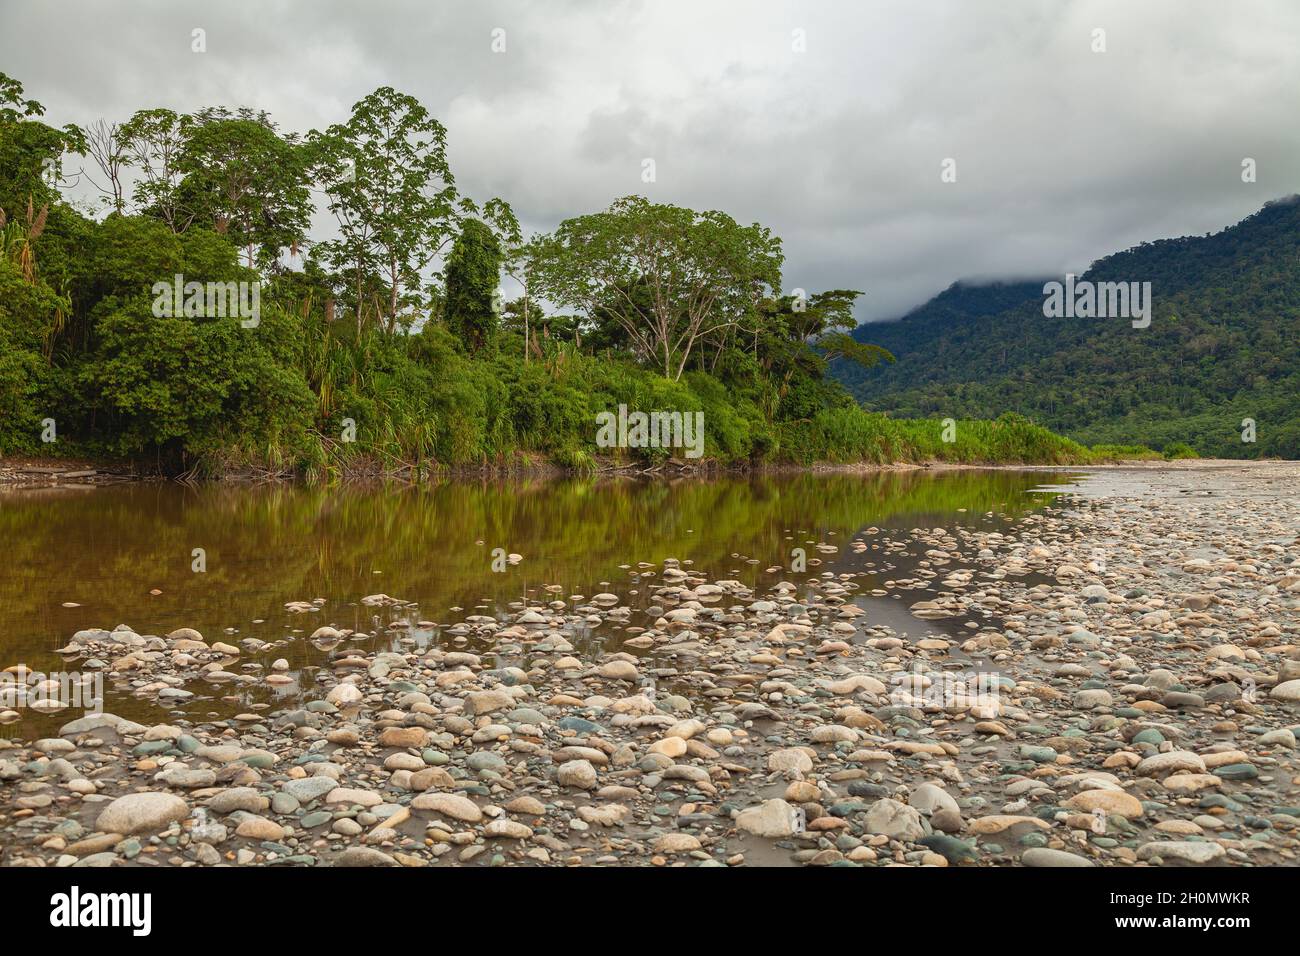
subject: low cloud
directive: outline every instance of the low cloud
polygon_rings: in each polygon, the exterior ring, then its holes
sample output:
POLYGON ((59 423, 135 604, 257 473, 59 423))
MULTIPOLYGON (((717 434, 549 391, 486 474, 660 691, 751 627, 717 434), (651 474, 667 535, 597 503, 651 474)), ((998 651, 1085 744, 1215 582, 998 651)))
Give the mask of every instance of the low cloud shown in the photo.
POLYGON ((760 221, 786 239, 786 287, 863 289, 860 320, 897 316, 960 277, 1080 273, 1091 260, 1140 241, 1220 229, 1278 196, 1299 191, 1300 128, 1294 121, 1300 78, 1300 6, 1290 2, 959 0, 908 3, 768 2, 493 2, 135 3, 49 2, 0 7, 0 60, 57 123, 126 118, 135 108, 251 105, 268 110, 284 129, 304 130, 343 120, 351 104, 381 84, 417 95, 449 127, 449 150, 460 187, 478 199, 501 194, 532 229, 552 229, 561 218, 602 208, 618 196, 641 191, 656 200, 723 209, 742 221, 760 221), (1241 161, 1257 161, 1258 182, 1241 182, 1241 161), (206 30, 207 53, 191 52, 192 30, 206 30), (956 182, 940 182, 941 162, 956 160, 956 182), (655 159, 657 180, 643 185, 640 164, 655 159), (491 50, 495 29, 505 30, 505 53, 491 50), (1097 29, 1105 30, 1105 52, 1093 52, 1097 29))

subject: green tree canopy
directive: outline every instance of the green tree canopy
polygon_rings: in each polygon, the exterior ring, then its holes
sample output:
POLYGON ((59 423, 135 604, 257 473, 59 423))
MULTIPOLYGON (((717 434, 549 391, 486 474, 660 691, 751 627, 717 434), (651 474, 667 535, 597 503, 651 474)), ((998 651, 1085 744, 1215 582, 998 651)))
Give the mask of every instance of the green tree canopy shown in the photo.
POLYGON ((781 241, 760 225, 741 226, 723 212, 704 212, 651 202, 637 195, 617 200, 607 211, 566 220, 539 248, 539 284, 554 303, 575 307, 594 319, 600 312, 610 317, 626 335, 635 353, 673 380, 680 379, 697 344, 738 327, 752 313, 763 296, 780 287, 781 241))
POLYGON ((446 322, 453 334, 474 350, 481 349, 497 328, 499 288, 502 253, 499 241, 491 229, 478 219, 466 219, 448 258, 446 270, 446 322))

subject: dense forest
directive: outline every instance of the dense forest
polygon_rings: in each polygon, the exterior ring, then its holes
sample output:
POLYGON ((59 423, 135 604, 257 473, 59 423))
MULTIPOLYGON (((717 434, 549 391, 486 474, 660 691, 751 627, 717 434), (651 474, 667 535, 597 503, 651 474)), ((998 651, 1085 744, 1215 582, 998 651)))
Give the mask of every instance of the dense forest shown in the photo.
POLYGON ((873 366, 891 356, 848 335, 857 291, 835 289, 804 297, 781 292, 782 241, 763 226, 628 196, 600 212, 567 219, 551 234, 525 235, 507 201, 463 196, 446 159, 447 131, 417 100, 385 86, 365 97, 338 124, 301 134, 283 132, 264 111, 210 107, 188 114, 153 108, 84 128, 48 125, 19 82, 0 73, 0 454, 90 456, 142 462, 171 473, 326 476, 345 472, 500 466, 541 459, 584 470, 613 458, 649 466, 683 454, 678 447, 598 447, 596 414, 618 408, 703 413, 705 462, 963 460, 1078 461, 1088 452, 1014 415, 960 425, 954 438, 936 421, 901 421, 863 411, 826 370, 831 359, 873 366), (332 213, 335 227, 324 237, 309 232, 314 212, 332 213))
POLYGON ((1154 304, 1150 327, 1136 328, 1122 318, 1047 318, 1044 314, 1044 281, 983 284, 957 283, 899 320, 862 326, 853 333, 891 350, 898 362, 865 373, 839 362, 833 371, 868 408, 905 416, 983 416, 1010 408, 1082 443, 1141 444, 1160 449, 1189 446, 1204 456, 1300 458, 1300 202, 1294 197, 1269 203, 1252 216, 1215 234, 1146 243, 1096 262, 1080 280, 1150 282, 1154 304))

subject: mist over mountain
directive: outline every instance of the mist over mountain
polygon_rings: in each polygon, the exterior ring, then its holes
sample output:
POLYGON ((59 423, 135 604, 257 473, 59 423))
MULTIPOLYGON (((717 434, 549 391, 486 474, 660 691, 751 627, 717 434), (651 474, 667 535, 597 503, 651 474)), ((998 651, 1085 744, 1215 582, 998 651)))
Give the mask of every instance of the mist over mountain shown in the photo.
POLYGON ((993 417, 1005 411, 1019 412, 1052 429, 1085 443, 1141 443, 1157 448, 1185 441, 1203 455, 1243 458, 1300 456, 1300 196, 1271 201, 1253 215, 1214 234, 1147 242, 1095 261, 1077 283, 1151 283, 1151 325, 1137 329, 1128 317, 1050 318, 1044 315, 1044 283, 1066 279, 1047 275, 1040 281, 958 282, 896 321, 860 325, 853 336, 889 349, 898 361, 867 370, 836 361, 833 371, 867 408, 910 417, 993 417), (1246 418, 1255 422, 1255 442, 1242 441, 1246 418))

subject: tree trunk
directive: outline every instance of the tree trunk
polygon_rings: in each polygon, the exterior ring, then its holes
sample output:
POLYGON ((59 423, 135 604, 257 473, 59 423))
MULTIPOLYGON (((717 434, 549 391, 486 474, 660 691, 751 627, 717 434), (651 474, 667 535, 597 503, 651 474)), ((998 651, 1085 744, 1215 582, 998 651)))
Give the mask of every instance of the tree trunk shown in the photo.
POLYGON ((397 310, 398 294, 397 265, 395 259, 390 259, 390 278, 391 282, 390 297, 390 313, 388 323, 388 330, 390 334, 395 331, 397 310))

